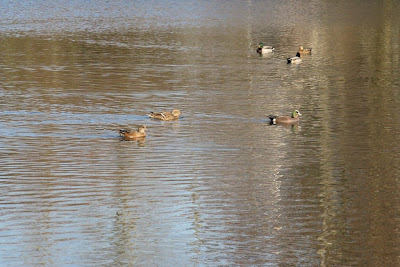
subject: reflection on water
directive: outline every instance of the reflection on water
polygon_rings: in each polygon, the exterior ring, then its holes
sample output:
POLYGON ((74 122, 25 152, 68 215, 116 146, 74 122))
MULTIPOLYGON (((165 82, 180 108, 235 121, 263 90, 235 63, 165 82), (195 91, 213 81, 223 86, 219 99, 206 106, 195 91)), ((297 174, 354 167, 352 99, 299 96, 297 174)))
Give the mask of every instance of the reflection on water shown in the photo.
POLYGON ((399 228, 400 127, 399 22, 396 15, 397 3, 369 1, 312 2, 307 5, 294 0, 265 2, 243 1, 223 2, 127 1, 57 1, 38 3, 30 1, 7 2, 0 4, 0 16, 3 27, 0 31, 0 97, 0 262, 2 266, 37 265, 68 265, 91 266, 105 265, 186 266, 208 265, 391 266, 399 265, 399 228), (148 128, 145 141, 120 141, 117 130, 142 124, 148 128), (303 115, 298 125, 269 125, 267 114, 288 114, 298 108, 303 115), (146 115, 149 111, 180 108, 184 114, 179 121, 163 122, 150 120, 146 115), (286 58, 295 54, 300 44, 314 49, 299 65, 286 64, 286 58), (261 57, 254 51, 260 41, 275 46, 274 53, 261 57))

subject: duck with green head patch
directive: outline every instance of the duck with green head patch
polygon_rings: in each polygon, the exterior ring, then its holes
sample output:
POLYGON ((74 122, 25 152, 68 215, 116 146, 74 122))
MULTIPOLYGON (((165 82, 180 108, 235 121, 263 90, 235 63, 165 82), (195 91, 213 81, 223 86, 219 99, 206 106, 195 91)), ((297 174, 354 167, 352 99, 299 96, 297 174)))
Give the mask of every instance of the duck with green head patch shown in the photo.
POLYGON ((259 45, 256 51, 257 51, 257 53, 261 55, 264 54, 271 53, 273 52, 275 48, 271 46, 264 46, 263 43, 259 43, 259 45))
POLYGON ((289 124, 298 123, 299 121, 299 116, 303 115, 297 110, 296 110, 292 112, 290 116, 285 116, 269 115, 270 123, 273 124, 289 124))

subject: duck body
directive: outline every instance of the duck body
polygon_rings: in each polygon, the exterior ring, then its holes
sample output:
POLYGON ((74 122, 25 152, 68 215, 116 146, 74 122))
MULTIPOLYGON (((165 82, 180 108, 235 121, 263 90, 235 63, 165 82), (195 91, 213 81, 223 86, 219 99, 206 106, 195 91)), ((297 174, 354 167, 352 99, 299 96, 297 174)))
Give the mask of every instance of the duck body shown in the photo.
POLYGON ((166 121, 170 121, 179 119, 179 117, 181 114, 180 110, 176 109, 175 109, 170 112, 169 111, 161 112, 152 112, 149 114, 148 115, 149 117, 154 119, 166 121))
POLYGON ((270 115, 268 116, 270 120, 270 124, 291 124, 298 123, 299 121, 299 116, 301 116, 301 114, 298 110, 294 110, 290 116, 284 116, 270 115))
POLYGON ((303 46, 299 46, 299 51, 297 51, 301 54, 306 54, 304 55, 311 54, 312 50, 312 48, 304 48, 303 46))
POLYGON ((145 131, 147 130, 146 126, 142 125, 140 126, 139 126, 137 130, 122 130, 124 129, 119 130, 120 136, 125 140, 133 140, 142 139, 146 137, 146 133, 145 131))
POLYGON ((256 51, 257 51, 257 53, 261 55, 264 54, 271 53, 273 52, 275 48, 271 46, 264 46, 263 43, 260 43, 256 51))
POLYGON ((290 64, 297 64, 302 62, 302 59, 300 57, 300 53, 298 52, 297 51, 296 56, 288 58, 287 59, 287 63, 290 64))

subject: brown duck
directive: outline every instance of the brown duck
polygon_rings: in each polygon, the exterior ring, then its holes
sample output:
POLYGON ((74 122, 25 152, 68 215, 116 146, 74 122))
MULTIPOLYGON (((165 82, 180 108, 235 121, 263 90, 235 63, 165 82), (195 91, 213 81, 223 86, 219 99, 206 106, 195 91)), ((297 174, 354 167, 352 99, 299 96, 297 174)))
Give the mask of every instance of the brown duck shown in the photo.
POLYGON ((151 118, 166 121, 176 120, 180 117, 181 113, 180 110, 176 109, 173 109, 172 112, 164 111, 166 112, 160 112, 154 113, 156 112, 151 112, 151 113, 147 115, 151 118))
POLYGON ((312 48, 304 48, 303 46, 299 46, 299 51, 297 51, 301 54, 306 54, 304 55, 308 54, 311 54, 312 50, 312 48))
POLYGON ((120 132, 120 136, 125 140, 135 140, 142 139, 146 137, 146 135, 145 131, 147 130, 146 126, 142 125, 140 126, 139 126, 137 130, 124 130, 122 129, 118 132, 120 132))
POLYGON ((292 112, 290 116, 283 116, 269 115, 270 123, 273 124, 291 124, 299 122, 299 116, 303 115, 297 110, 296 110, 292 112))

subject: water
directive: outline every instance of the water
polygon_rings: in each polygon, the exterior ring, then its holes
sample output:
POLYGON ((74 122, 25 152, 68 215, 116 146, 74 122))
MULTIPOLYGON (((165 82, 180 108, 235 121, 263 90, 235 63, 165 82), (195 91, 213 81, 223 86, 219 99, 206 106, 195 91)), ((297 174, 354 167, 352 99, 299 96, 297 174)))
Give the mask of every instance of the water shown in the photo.
POLYGON ((391 1, 340 1, 333 3, 317 1, 306 3, 302 1, 120 1, 3 1, 0 5, 0 153, 0 266, 308 266, 398 266, 400 262, 400 195, 399 190, 400 168, 400 65, 398 3, 391 1), (269 114, 288 114, 297 108, 303 113, 299 126, 270 126, 265 116, 269 114), (148 135, 144 141, 123 142, 118 138, 118 129, 147 125, 148 135), (179 121, 161 122, 147 119, 146 112, 179 108, 183 114, 179 121), (313 54, 305 57, 300 65, 286 65, 286 57, 294 56, 300 44, 313 48, 313 54), (260 41, 276 47, 273 54, 260 57, 254 51, 260 41))

